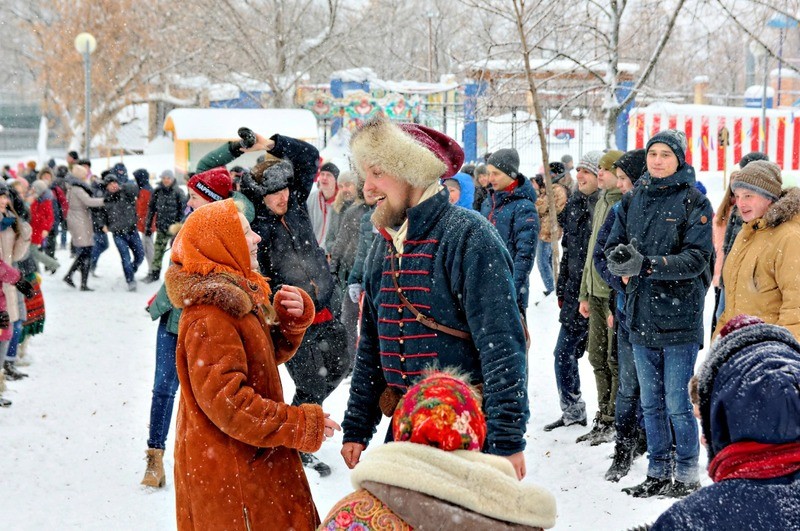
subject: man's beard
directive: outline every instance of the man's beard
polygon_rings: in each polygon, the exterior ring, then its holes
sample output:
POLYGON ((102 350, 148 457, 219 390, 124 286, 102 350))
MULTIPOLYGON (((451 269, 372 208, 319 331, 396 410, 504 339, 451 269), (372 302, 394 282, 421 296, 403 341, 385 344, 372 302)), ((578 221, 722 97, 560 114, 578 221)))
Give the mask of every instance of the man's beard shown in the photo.
POLYGON ((375 209, 371 217, 371 220, 376 227, 381 228, 389 227, 390 228, 399 226, 406 220, 408 207, 394 209, 386 199, 375 209))

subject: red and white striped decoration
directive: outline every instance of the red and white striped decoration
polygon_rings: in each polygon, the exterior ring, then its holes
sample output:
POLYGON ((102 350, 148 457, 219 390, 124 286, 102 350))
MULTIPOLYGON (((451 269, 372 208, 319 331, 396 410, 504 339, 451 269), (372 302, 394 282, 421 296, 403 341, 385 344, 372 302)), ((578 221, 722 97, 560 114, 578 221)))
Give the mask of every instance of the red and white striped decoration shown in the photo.
POLYGON ((771 160, 777 163, 784 170, 800 170, 800 113, 789 110, 767 110, 766 127, 761 123, 761 109, 658 103, 644 108, 632 109, 629 119, 628 149, 644 148, 649 138, 662 129, 678 129, 686 133, 687 143, 686 160, 698 171, 730 171, 743 155, 752 151, 759 151, 760 134, 765 134, 766 152, 771 160), (729 147, 721 149, 718 140, 721 128, 727 128, 729 135, 729 147))

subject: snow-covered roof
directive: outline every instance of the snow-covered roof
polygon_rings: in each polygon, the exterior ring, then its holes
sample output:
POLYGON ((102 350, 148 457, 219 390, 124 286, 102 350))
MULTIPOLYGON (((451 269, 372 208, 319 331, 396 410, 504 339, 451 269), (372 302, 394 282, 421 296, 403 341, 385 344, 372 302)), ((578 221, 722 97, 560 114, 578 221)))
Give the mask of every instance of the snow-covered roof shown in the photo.
MULTIPOLYGON (((599 74, 605 73, 607 62, 594 60, 585 62, 582 66, 578 66, 574 61, 563 59, 531 58, 530 63, 533 70, 544 70, 559 73, 565 73, 579 71, 587 69, 599 74)), ((479 70, 510 74, 524 73, 524 65, 521 59, 495 59, 491 60, 477 61, 463 65, 466 69, 479 70)), ((639 72, 640 67, 637 63, 619 62, 617 66, 619 72, 633 74, 639 72)))
POLYGON ((312 111, 301 109, 214 109, 182 108, 172 110, 166 118, 163 129, 174 134, 174 140, 205 141, 225 141, 238 139, 237 131, 241 127, 248 127, 260 134, 268 137, 276 133, 308 141, 315 141, 318 135, 317 122, 312 111))
MULTIPOLYGON (((744 93, 744 98, 762 98, 764 94, 764 85, 753 85, 748 87, 747 87, 744 93)), ((772 87, 767 86, 766 90, 766 94, 767 98, 774 97, 774 91, 772 87)))
MULTIPOLYGON (((691 116, 714 116, 737 117, 760 117, 762 109, 758 108, 737 107, 706 105, 684 104, 666 102, 655 102, 643 108, 635 108, 630 114, 638 113, 653 114, 653 113, 682 115, 691 116)), ((795 111, 790 109, 766 109, 767 115, 771 117, 776 116, 788 116, 793 115, 795 111)))
POLYGON ((404 94, 431 94, 449 91, 457 88, 459 84, 455 82, 433 83, 405 80, 401 81, 395 81, 373 80, 370 84, 371 88, 376 89, 382 89, 390 92, 394 92, 404 94))

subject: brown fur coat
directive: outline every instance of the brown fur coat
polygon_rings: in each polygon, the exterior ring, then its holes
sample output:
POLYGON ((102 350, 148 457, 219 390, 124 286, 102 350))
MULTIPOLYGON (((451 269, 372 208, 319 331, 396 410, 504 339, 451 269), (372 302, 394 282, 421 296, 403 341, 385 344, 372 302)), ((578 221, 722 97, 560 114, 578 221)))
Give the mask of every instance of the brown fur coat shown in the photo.
POLYGON ((179 529, 314 529, 319 520, 297 450, 311 452, 319 448, 323 439, 323 413, 319 405, 290 406, 285 403, 278 367, 295 353, 314 315, 314 306, 307 294, 303 293, 305 311, 302 317, 290 316, 279 303, 281 292, 275 295, 275 310, 255 307, 248 282, 227 274, 189 275, 174 264, 167 273, 166 285, 169 298, 175 306, 184 308, 179 329, 176 362, 181 385, 175 449, 175 472, 176 510, 179 529), (274 315, 280 324, 268 325, 265 315, 274 315))

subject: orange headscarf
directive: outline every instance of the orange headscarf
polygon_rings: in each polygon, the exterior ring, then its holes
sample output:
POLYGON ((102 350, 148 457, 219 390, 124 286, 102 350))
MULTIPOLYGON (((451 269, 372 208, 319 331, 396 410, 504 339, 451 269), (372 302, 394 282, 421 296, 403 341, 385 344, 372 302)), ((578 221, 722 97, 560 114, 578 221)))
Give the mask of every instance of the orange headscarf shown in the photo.
POLYGON ((208 275, 214 273, 226 273, 260 287, 255 297, 258 304, 269 304, 270 287, 265 278, 257 272, 252 270, 250 255, 235 203, 231 198, 202 206, 188 216, 173 245, 171 259, 173 263, 180 265, 183 271, 191 274, 208 275))

